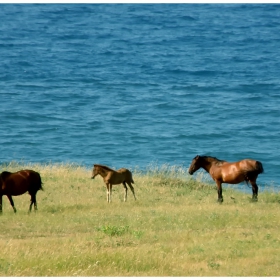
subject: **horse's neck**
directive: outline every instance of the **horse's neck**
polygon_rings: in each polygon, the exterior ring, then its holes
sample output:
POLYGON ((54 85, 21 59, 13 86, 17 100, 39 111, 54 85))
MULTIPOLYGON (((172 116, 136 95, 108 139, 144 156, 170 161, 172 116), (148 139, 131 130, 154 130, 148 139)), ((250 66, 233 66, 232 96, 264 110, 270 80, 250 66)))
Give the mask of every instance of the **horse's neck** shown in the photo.
POLYGON ((99 168, 99 173, 103 178, 106 177, 109 171, 105 169, 101 168, 99 168))
POLYGON ((202 167, 203 169, 209 173, 210 170, 213 164, 217 163, 216 162, 215 160, 211 159, 207 158, 209 159, 204 159, 204 163, 202 167))

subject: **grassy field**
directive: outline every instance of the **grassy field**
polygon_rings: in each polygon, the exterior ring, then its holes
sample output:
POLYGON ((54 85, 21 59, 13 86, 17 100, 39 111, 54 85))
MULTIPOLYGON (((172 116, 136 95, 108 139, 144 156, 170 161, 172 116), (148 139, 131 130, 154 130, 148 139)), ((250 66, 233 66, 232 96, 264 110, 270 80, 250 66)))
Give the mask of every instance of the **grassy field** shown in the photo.
POLYGON ((132 193, 128 189, 128 201, 123 203, 123 186, 113 187, 112 204, 106 202, 106 188, 101 177, 91 180, 91 170, 73 165, 28 165, 12 163, 8 166, 1 166, 1 170, 15 171, 25 168, 30 168, 40 172, 44 185, 44 190, 37 193, 38 212, 27 215, 30 197, 26 194, 13 198, 18 212, 14 214, 7 198, 3 196, 3 213, 0 217, 1 221, 0 242, 0 276, 280 276, 280 270, 280 196, 279 192, 265 191, 261 186, 258 203, 251 202, 251 193, 239 192, 229 188, 224 188, 224 204, 217 204, 217 193, 214 185, 205 183, 199 179, 194 180, 187 173, 187 169, 165 166, 154 168, 144 174, 138 171, 133 171, 137 201, 133 199, 132 193))

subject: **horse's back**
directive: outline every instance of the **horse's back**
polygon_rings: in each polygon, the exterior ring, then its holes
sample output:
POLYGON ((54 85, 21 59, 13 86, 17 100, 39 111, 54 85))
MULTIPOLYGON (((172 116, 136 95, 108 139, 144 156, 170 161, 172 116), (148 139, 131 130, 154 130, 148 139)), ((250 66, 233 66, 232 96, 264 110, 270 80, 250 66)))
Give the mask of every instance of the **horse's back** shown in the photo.
POLYGON ((240 161, 239 160, 240 167, 246 169, 250 169, 258 171, 261 173, 265 172, 264 171, 263 167, 261 162, 253 159, 244 159, 240 161))
POLYGON ((240 183, 243 181, 256 180, 257 176, 264 171, 261 162, 258 161, 253 159, 244 159, 235 162, 231 162, 221 161, 212 165, 212 169, 210 173, 211 175, 214 180, 216 179, 222 182, 226 183, 235 184, 240 183))
POLYGON ((258 177, 259 174, 264 172, 264 170, 261 162, 253 159, 244 159, 234 163, 233 162, 233 166, 235 166, 236 172, 244 175, 245 181, 254 180, 258 177))
POLYGON ((11 195, 15 196, 24 194, 28 189, 28 185, 26 182, 26 178, 20 175, 22 174, 18 172, 12 173, 4 171, 5 172, 1 173, 2 185, 2 194, 7 195, 11 195))
POLYGON ((259 161, 253 159, 249 159, 249 158, 247 159, 243 159, 239 161, 233 162, 229 162, 225 161, 220 163, 221 168, 222 167, 226 167, 235 166, 238 168, 243 169, 259 169, 263 171, 262 163, 259 161))
POLYGON ((132 176, 132 175, 131 171, 125 168, 122 168, 120 169, 116 172, 123 174, 124 178, 124 182, 125 181, 129 183, 134 183, 132 176))

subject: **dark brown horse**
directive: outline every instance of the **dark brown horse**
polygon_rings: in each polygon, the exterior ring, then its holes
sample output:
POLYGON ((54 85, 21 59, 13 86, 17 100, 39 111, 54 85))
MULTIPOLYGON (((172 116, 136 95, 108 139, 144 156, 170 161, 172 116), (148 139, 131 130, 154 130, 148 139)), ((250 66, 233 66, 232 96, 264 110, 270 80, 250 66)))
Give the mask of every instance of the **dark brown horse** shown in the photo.
POLYGON ((222 188, 222 183, 236 184, 240 183, 244 181, 248 184, 250 182, 252 189, 253 194, 252 199, 257 201, 258 193, 258 187, 256 183, 257 178, 259 174, 264 172, 264 170, 261 162, 255 160, 249 159, 244 159, 240 161, 231 163, 223 160, 220 160, 214 157, 206 156, 201 156, 197 155, 193 160, 189 168, 189 174, 193 174, 195 172, 200 168, 202 168, 207 171, 216 183, 217 187, 218 195, 218 201, 223 203, 222 188))
POLYGON ((27 192, 31 195, 31 203, 29 209, 29 213, 31 210, 34 203, 34 210, 37 210, 36 196, 37 190, 43 190, 42 185, 40 174, 32 170, 22 170, 17 172, 13 173, 5 171, 0 174, 0 187, 1 185, 0 194, 0 211, 2 214, 2 196, 5 195, 7 196, 16 214, 16 209, 13 201, 12 196, 16 196, 21 195, 27 192))
POLYGON ((128 184, 134 196, 135 201, 136 199, 134 189, 132 185, 133 181, 132 174, 128 169, 122 168, 116 171, 106 166, 102 165, 94 164, 94 165, 91 178, 94 179, 96 175, 100 175, 102 176, 107 188, 107 202, 109 203, 111 202, 112 186, 112 185, 123 184, 125 193, 124 194, 124 201, 128 200, 127 199, 127 188, 126 183, 128 184))

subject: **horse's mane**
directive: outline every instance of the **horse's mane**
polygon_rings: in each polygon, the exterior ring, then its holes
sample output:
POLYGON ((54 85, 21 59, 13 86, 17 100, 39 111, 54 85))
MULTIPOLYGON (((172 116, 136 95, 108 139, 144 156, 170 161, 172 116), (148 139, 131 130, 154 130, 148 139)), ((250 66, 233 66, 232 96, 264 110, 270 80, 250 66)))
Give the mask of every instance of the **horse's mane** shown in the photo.
POLYGON ((209 156, 203 155, 205 156, 199 156, 202 158, 206 159, 210 159, 217 162, 217 164, 220 164, 226 162, 225 160, 221 160, 215 157, 209 156))
POLYGON ((102 168, 108 171, 114 171, 114 172, 116 171, 104 165, 96 164, 93 165, 96 166, 97 166, 102 168))

